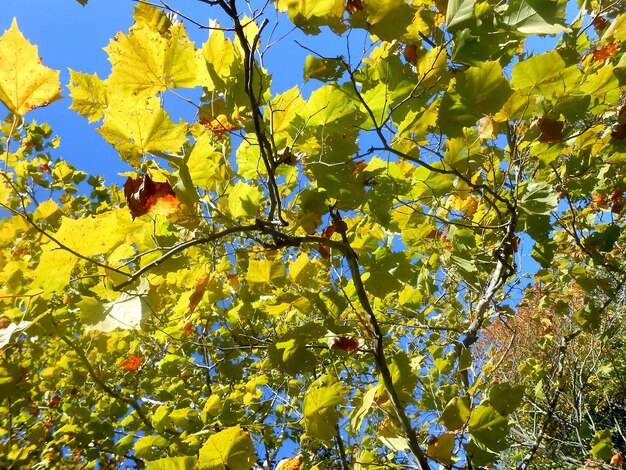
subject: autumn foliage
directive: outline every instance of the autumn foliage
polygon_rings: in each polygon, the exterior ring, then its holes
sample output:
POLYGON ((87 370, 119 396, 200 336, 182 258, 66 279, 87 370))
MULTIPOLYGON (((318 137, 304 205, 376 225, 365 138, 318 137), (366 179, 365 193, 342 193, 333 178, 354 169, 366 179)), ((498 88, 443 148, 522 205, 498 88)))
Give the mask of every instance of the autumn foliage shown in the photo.
MULTIPOLYGON (((623 2, 424 0, 219 0, 186 2, 178 12, 168 2, 135 1, 129 28, 102 42, 108 62, 86 72, 68 58, 68 78, 21 32, 22 18, 6 22, 0 41, 0 314, 0 468, 84 468, 340 470, 621 467, 625 453, 626 217, 626 7, 623 2), (78 158, 49 124, 57 112, 84 119, 84 149, 78 158), (91 150, 88 138, 97 139, 107 150, 91 150), (98 163, 88 173, 83 158, 98 163)), ((88 0, 76 24, 97 22, 88 0)), ((31 32, 38 42, 47 41, 48 30, 31 32)))

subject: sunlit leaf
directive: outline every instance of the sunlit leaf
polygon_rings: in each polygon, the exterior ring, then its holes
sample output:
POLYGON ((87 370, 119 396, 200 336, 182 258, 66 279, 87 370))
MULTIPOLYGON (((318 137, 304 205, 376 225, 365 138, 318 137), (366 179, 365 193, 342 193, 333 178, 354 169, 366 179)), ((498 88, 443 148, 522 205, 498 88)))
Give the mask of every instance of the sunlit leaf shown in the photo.
POLYGON ((0 100, 11 112, 22 115, 35 108, 46 106, 50 103, 61 98, 61 91, 59 77, 61 72, 50 69, 42 64, 38 54, 38 48, 30 43, 22 34, 18 28, 15 17, 10 27, 0 38, 0 100))
POLYGON ((198 468, 208 470, 225 470, 237 468, 237 469, 246 470, 251 468, 255 459, 255 451, 252 439, 249 433, 238 425, 226 429, 210 436, 206 443, 200 449, 198 461, 198 468))

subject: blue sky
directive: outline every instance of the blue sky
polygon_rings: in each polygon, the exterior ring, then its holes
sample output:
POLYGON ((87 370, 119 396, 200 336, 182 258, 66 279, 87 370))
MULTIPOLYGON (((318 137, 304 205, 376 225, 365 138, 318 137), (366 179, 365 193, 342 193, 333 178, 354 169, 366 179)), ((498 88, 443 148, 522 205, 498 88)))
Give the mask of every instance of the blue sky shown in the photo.
MULTIPOLYGON (((116 174, 130 169, 119 158, 111 146, 94 130, 99 124, 91 125, 76 113, 68 109, 70 103, 69 92, 66 87, 69 79, 69 69, 87 73, 97 73, 102 78, 108 75, 110 68, 104 48, 118 31, 126 32, 132 21, 132 13, 136 2, 131 0, 92 0, 84 7, 74 0, 2 0, 3 7, 0 13, 0 32, 8 28, 13 18, 17 18, 19 28, 28 40, 39 46, 39 54, 45 65, 61 71, 64 99, 30 113, 27 118, 49 123, 55 133, 61 137, 60 155, 81 170, 105 176, 108 182, 120 182, 124 179, 116 174)), ((297 45, 295 40, 326 56, 346 54, 346 39, 339 39, 326 29, 318 36, 306 36, 298 30, 294 30, 287 21, 282 21, 270 40, 282 38, 264 57, 264 65, 273 75, 272 92, 283 92, 297 84, 302 88, 305 96, 318 84, 314 81, 305 84, 302 77, 304 59, 309 53, 297 45)), ((222 19, 222 24, 228 24, 218 7, 212 7, 199 1, 173 0, 167 3, 173 8, 202 24, 208 24, 210 19, 222 19)), ((191 121, 195 113, 194 107, 181 103, 172 107, 170 100, 167 107, 176 121, 180 117, 191 121)), ((533 38, 526 45, 536 53, 554 46, 556 38, 533 38)), ((198 47, 207 39, 208 31, 186 23, 188 34, 198 47)), ((363 46, 367 36, 359 30, 350 36, 354 62, 363 46)), ((197 90, 182 92, 192 98, 198 98, 201 93, 197 90)), ((575 16, 575 2, 570 2, 569 17, 575 16)), ((266 33, 261 39, 269 43, 270 38, 266 33)), ((265 32, 270 32, 273 26, 271 22, 265 32)))
MULTIPOLYGON (((81 170, 104 175, 109 183, 120 183, 124 179, 116 174, 132 169, 121 161, 112 147, 94 130, 99 124, 89 125, 86 120, 68 108, 71 103, 67 86, 69 79, 69 69, 87 73, 97 73, 102 79, 110 73, 110 65, 103 49, 118 31, 126 32, 132 23, 132 13, 136 2, 129 0, 92 0, 84 7, 74 0, 2 0, 3 6, 0 16, 0 33, 11 25, 13 17, 17 18, 19 28, 28 40, 37 45, 44 65, 61 71, 61 79, 64 99, 28 114, 27 118, 49 123, 55 133, 61 137, 61 146, 58 154, 81 170)), ((345 40, 337 41, 337 37, 327 31, 316 37, 307 37, 284 20, 273 33, 272 42, 282 38, 265 56, 264 66, 273 73, 272 91, 276 93, 284 91, 296 85, 303 87, 306 94, 314 88, 314 83, 305 84, 302 77, 304 58, 309 54, 293 41, 303 42, 323 54, 334 56, 345 52, 345 40)), ((222 19, 221 24, 228 24, 218 7, 212 7, 199 1, 174 0, 167 3, 173 8, 202 24, 207 25, 210 19, 222 19)), ((195 113, 194 108, 181 102, 171 107, 171 99, 167 106, 174 120, 181 118, 192 120, 195 113)), ((208 38, 208 31, 186 22, 187 32, 198 48, 208 38)), ((182 94, 195 99, 200 96, 199 90, 183 90, 182 94)), ((353 35, 354 43, 362 47, 364 34, 353 35)), ((271 22, 266 30, 268 34, 274 26, 271 22)), ((263 39, 269 43, 269 36, 264 34, 263 39)))

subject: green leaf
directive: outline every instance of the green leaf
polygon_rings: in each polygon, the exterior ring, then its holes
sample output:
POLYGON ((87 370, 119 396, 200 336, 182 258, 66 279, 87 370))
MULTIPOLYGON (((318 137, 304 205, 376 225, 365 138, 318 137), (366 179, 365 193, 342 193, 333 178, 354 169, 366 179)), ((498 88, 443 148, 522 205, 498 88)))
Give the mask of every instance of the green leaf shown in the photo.
POLYGON ((511 89, 506 79, 503 75, 502 68, 498 61, 480 63, 478 66, 470 67, 467 71, 460 73, 457 79, 457 90, 466 107, 473 109, 485 114, 492 114, 498 111, 507 100, 512 93, 511 89))
POLYGON ((611 434, 611 430, 597 430, 594 437, 592 441, 592 446, 590 450, 590 453, 593 458, 602 461, 606 461, 610 460, 613 453, 613 443, 611 434))
POLYGON ((356 105, 345 90, 335 84, 326 84, 312 92, 310 97, 301 113, 301 115, 310 126, 325 125, 342 121, 355 117, 357 110, 356 105))
POLYGON ((233 188, 232 188, 228 197, 228 205, 230 213, 233 218, 251 218, 258 215, 263 194, 257 186, 253 186, 242 181, 238 181, 233 188))
MULTIPOLYGON (((413 393, 417 384, 418 378, 412 367, 409 359, 404 351, 398 351, 393 357, 389 366, 389 370, 391 374, 394 387, 400 399, 405 402, 411 402, 413 399, 413 393)), ((385 393, 385 388, 382 377, 379 376, 378 395, 385 393)))
POLYGON ((564 14, 562 7, 563 3, 556 0, 511 0, 508 7, 507 14, 504 18, 505 23, 514 27, 520 32, 526 34, 556 34, 568 31, 570 30, 561 24, 564 14))
POLYGON ((377 393, 377 388, 372 386, 367 392, 363 394, 359 406, 354 408, 350 416, 350 425, 353 431, 357 433, 360 432, 362 425, 363 421, 367 415, 373 403, 377 393))
POLYGON ((469 25, 475 22, 475 8, 476 0, 449 0, 446 15, 446 22, 447 30, 452 33, 469 25))
POLYGON ((190 152, 186 163, 189 175, 194 185, 206 190, 214 190, 217 184, 225 180, 228 174, 228 168, 223 155, 218 149, 214 147, 211 136, 207 133, 201 135, 195 142, 190 152))
POLYGON ((469 433, 478 445, 488 450, 496 452, 503 450, 507 447, 507 437, 509 430, 508 420, 504 417, 492 406, 481 404, 471 412, 468 428, 469 433))
POLYGON ((303 403, 304 424, 307 435, 313 438, 325 441, 329 441, 333 439, 337 432, 336 428, 339 418, 339 414, 336 407, 342 403, 344 390, 343 384, 333 381, 330 377, 326 376, 313 383, 306 393, 303 403))
POLYGON ((596 227, 595 232, 584 239, 584 246, 591 250, 598 250, 602 252, 608 252, 612 251, 615 244, 618 240, 620 236, 621 230, 620 226, 616 224, 611 224, 607 225, 601 224, 596 227))
POLYGON ((513 387, 508 383, 499 383, 494 384, 489 394, 489 402, 501 415, 505 416, 513 412, 521 403, 524 395, 525 387, 522 385, 518 385, 513 387))
POLYGON ((543 54, 532 56, 526 60, 518 63, 513 66, 511 85, 514 89, 528 89, 537 94, 542 94, 548 97, 563 97, 569 92, 573 92, 577 87, 580 81, 582 75, 578 67, 574 66, 566 67, 565 63, 557 51, 551 51, 543 54))
POLYGON ((345 71, 345 67, 339 59, 318 58, 310 55, 306 57, 304 67, 304 78, 305 82, 309 81, 311 78, 319 80, 323 82, 329 82, 339 79, 345 71))
POLYGON ((456 431, 462 429, 467 422, 470 416, 469 399, 468 397, 454 397, 446 406, 439 420, 439 422, 445 426, 449 431, 456 431))
POLYGON ((556 244, 552 241, 546 241, 542 242, 538 242, 534 244, 531 255, 533 259, 539 263, 543 268, 549 268, 556 252, 557 248, 556 244))
POLYGON ((480 113, 476 109, 465 103, 461 95, 453 88, 449 88, 443 96, 439 109, 439 113, 437 117, 437 125, 441 131, 450 137, 458 137, 463 136, 463 127, 471 127, 475 125, 480 117, 480 113))
POLYGON ((204 470, 222 470, 237 469, 246 470, 252 468, 255 458, 255 448, 251 437, 249 433, 238 425, 224 430, 212 435, 202 447, 199 452, 198 464, 198 468, 204 470))
POLYGON ((326 334, 326 329, 321 325, 314 323, 308 323, 304 325, 294 329, 283 335, 270 346, 269 351, 270 360, 274 366, 287 373, 293 375, 312 371, 318 361, 318 359, 315 351, 307 348, 307 343, 316 342, 326 334))
POLYGON ((169 445, 169 441, 161 436, 144 436, 137 440, 134 446, 134 455, 139 458, 147 460, 155 460, 160 456, 161 450, 167 448, 169 445))
POLYGON ((551 186, 543 182, 531 181, 524 185, 518 207, 529 215, 548 215, 557 208, 559 199, 558 194, 551 186))

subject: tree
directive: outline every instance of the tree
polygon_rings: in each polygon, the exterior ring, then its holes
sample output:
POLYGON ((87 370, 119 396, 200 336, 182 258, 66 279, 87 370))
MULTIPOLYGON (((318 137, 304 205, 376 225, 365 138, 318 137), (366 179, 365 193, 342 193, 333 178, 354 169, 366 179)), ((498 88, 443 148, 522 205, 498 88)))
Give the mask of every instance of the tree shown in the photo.
POLYGON ((528 290, 515 316, 495 322, 488 328, 481 342, 487 356, 493 359, 497 366, 493 373, 497 380, 510 384, 523 396, 521 405, 514 413, 512 441, 514 452, 526 454, 526 459, 533 462, 533 468, 568 468, 574 465, 580 466, 601 467, 603 461, 616 465, 623 463, 626 421, 623 404, 626 393, 624 377, 624 344, 623 299, 615 303, 615 310, 602 312, 600 327, 589 330, 581 329, 577 317, 583 308, 586 293, 575 283, 560 293, 545 297, 539 284, 528 290))
MULTIPOLYGON (((97 128, 131 170, 123 187, 106 184, 102 176, 85 174, 59 157, 59 137, 46 125, 27 120, 31 108, 61 105, 58 73, 46 67, 15 22, 0 39, 0 100, 9 111, 1 130, 4 153, 0 183, 1 324, 0 335, 1 462, 3 466, 113 467, 124 463, 157 468, 249 469, 255 464, 272 469, 278 457, 294 457, 287 465, 305 468, 477 468, 490 464, 530 467, 547 440, 546 431, 560 426, 553 410, 545 414, 525 453, 515 454, 526 420, 528 381, 500 372, 507 355, 488 356, 478 341, 498 323, 513 318, 524 275, 518 266, 521 243, 532 246, 532 256, 539 264, 540 303, 555 302, 566 288, 576 292, 576 312, 569 316, 558 308, 544 318, 557 323, 566 349, 584 333, 606 332, 607 316, 622 307, 626 136, 625 73, 626 14, 622 2, 584 1, 572 23, 565 24, 565 1, 385 0, 255 1, 203 0, 209 16, 225 19, 204 24, 161 4, 137 3, 131 30, 118 33, 106 48, 112 71, 106 78, 71 70, 68 104, 97 128), (277 43, 271 27, 289 21, 306 34, 304 80, 318 84, 308 96, 297 87, 275 91, 265 60, 277 43), (524 46, 533 36, 560 35, 555 49, 537 55, 524 46), (194 122, 173 122, 167 110, 178 102, 196 108, 194 122), (325 56, 315 49, 317 34, 337 36, 337 54, 325 56), (192 44, 184 28, 192 23, 210 32, 204 44, 192 44), (203 91, 198 102, 185 97, 184 88, 203 91), (360 50, 349 40, 361 33, 360 50)), ((608 466, 613 455, 581 447, 576 462, 590 456, 608 466)), ((556 368, 556 388, 544 383, 557 407, 564 368, 556 368)), ((592 446, 621 446, 599 428, 592 446)))

